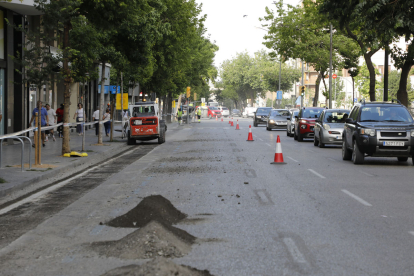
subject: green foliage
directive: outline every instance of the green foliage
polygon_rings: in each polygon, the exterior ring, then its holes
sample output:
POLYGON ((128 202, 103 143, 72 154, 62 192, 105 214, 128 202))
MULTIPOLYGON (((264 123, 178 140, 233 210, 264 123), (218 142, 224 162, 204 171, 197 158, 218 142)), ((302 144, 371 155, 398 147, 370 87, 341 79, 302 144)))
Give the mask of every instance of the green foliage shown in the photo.
MULTIPOLYGON (((267 91, 276 91, 279 86, 279 62, 275 62, 270 56, 263 51, 255 53, 254 57, 249 56, 247 52, 237 54, 236 57, 231 60, 224 61, 220 69, 220 77, 222 81, 219 85, 225 89, 223 90, 228 92, 225 94, 235 102, 243 102, 247 99, 251 99, 253 101, 257 96, 264 97, 267 91)), ((285 91, 291 89, 294 82, 299 80, 300 75, 300 71, 289 67, 285 64, 282 64, 281 79, 280 88, 285 91)))
MULTIPOLYGON (((359 91, 360 99, 365 98, 365 99, 369 99, 370 94, 370 75, 367 67, 365 63, 362 64, 359 75, 355 78, 355 88, 359 91)), ((376 99, 382 99, 383 84, 381 83, 377 80, 375 80, 376 99)), ((375 68, 375 74, 379 76, 379 71, 375 68)))
MULTIPOLYGON (((388 85, 389 87, 388 96, 389 100, 396 99, 397 99, 397 93, 400 87, 400 84, 401 72, 400 72, 396 70, 391 70, 389 73, 388 85)), ((411 79, 409 77, 407 80, 407 86, 406 88, 409 102, 413 102, 414 100, 414 90, 411 83, 411 79)))

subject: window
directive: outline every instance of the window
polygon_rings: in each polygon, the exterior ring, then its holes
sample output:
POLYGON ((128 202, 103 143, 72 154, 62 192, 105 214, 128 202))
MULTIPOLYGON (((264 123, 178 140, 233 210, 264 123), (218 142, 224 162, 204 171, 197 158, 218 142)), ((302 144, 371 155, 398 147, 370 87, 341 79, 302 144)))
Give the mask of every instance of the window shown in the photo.
POLYGON ((357 120, 358 115, 359 111, 359 107, 357 106, 355 106, 351 112, 350 117, 351 119, 355 121, 356 120, 357 120))
POLYGON ((145 116, 153 116, 155 115, 155 111, 154 106, 147 106, 143 105, 141 106, 137 106, 133 108, 133 115, 134 117, 145 116))
POLYGON ((288 110, 275 110, 274 112, 273 110, 271 116, 286 116, 284 117, 290 116, 290 114, 288 110))
POLYGON ((346 114, 349 115, 349 111, 345 112, 341 111, 329 111, 325 112, 325 117, 324 115, 323 121, 329 123, 344 123, 344 121, 347 117, 346 115, 344 119, 344 115, 346 114))
POLYGON ((320 113, 324 110, 322 109, 306 109, 301 111, 303 111, 301 118, 318 118, 320 113))

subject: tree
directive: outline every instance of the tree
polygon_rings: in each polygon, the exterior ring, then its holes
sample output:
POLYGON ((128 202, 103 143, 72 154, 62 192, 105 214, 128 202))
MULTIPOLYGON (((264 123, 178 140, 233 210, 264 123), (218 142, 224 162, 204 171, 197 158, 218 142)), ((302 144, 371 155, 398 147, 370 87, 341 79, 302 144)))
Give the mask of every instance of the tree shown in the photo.
MULTIPOLYGON (((389 92, 388 90, 389 95, 389 99, 397 99, 398 95, 398 91, 400 90, 400 86, 401 72, 397 71, 398 70, 393 70, 389 72, 389 92)), ((411 83, 411 79, 409 77, 407 80, 407 87, 403 90, 407 91, 408 101, 410 103, 414 101, 414 90, 411 83)))
MULTIPOLYGON (((394 37, 387 32, 383 32, 378 28, 379 24, 368 24, 366 18, 372 15, 375 9, 362 9, 359 5, 369 2, 374 5, 378 4, 382 1, 365 1, 353 0, 347 1, 325 0, 317 0, 315 4, 317 5, 319 11, 330 20, 336 29, 337 30, 342 32, 358 43, 369 73, 369 96, 371 101, 375 101, 376 88, 376 75, 374 66, 371 59, 374 54, 385 45, 388 45, 394 37)), ((394 1, 399 3, 402 1, 394 1)))
MULTIPOLYGON (((313 106, 317 106, 319 95, 319 85, 329 67, 330 54, 330 41, 329 22, 318 11, 317 6, 313 1, 307 0, 303 0, 303 7, 297 7, 289 6, 290 10, 286 12, 282 8, 282 1, 275 3, 278 12, 277 16, 268 8, 266 8, 267 15, 260 20, 268 22, 262 26, 269 28, 268 34, 265 37, 266 41, 264 43, 268 48, 273 50, 271 56, 281 55, 286 58, 299 58, 308 63, 319 73, 315 85, 315 94, 313 106)), ((333 69, 342 68, 344 60, 353 52, 356 47, 355 43, 340 32, 335 32, 333 40, 333 69)))
MULTIPOLYGON (((355 83, 360 95, 360 98, 366 98, 371 97, 370 90, 371 92, 371 86, 370 73, 366 64, 364 62, 361 67, 359 75, 355 78, 355 83)), ((379 81, 375 79, 375 85, 374 89, 375 93, 375 98, 381 98, 382 100, 382 85, 379 81)), ((379 71, 375 68, 375 74, 379 76, 379 71)))

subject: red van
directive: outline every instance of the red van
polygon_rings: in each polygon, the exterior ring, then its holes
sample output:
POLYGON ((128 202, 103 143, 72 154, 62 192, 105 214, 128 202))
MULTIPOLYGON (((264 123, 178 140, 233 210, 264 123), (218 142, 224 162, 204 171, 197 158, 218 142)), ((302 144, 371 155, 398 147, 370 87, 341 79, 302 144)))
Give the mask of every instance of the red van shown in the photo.
POLYGON ((216 107, 211 106, 207 106, 208 110, 208 114, 207 115, 209 119, 215 118, 217 116, 218 118, 222 117, 222 114, 220 110, 216 107))

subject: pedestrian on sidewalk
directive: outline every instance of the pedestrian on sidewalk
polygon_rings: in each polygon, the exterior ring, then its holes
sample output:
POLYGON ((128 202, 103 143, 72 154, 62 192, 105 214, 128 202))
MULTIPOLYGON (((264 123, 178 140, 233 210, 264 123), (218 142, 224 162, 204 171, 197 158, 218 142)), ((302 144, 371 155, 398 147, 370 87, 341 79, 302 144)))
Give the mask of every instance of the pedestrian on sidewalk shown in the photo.
MULTIPOLYGON (((48 123, 49 120, 47 110, 42 106, 42 102, 38 100, 37 105, 32 112, 32 116, 31 119, 29 123, 29 127, 33 122, 35 118, 35 113, 38 113, 38 115, 41 121, 41 126, 46 126, 50 125, 48 123), (38 107, 40 106, 41 108, 40 113, 38 107)), ((41 136, 43 147, 45 147, 45 132, 43 129, 41 132, 41 136)), ((38 139, 34 139, 33 147, 35 147, 36 141, 38 139)), ((36 137, 37 133, 37 131, 34 131, 34 137, 36 137)), ((37 127, 39 126, 34 126, 37 127)))
POLYGON ((75 113, 74 116, 74 120, 76 117, 76 122, 81 122, 81 124, 77 124, 77 127, 76 127, 78 135, 80 136, 83 135, 84 128, 83 127, 83 123, 85 120, 83 107, 82 103, 78 103, 78 108, 75 113))
MULTIPOLYGON (((56 123, 57 119, 57 115, 54 109, 51 108, 49 104, 45 104, 48 115, 49 122, 48 120, 49 126, 54 126, 56 123)), ((48 131, 50 133, 53 140, 54 141, 55 141, 54 130, 56 129, 52 129, 48 131)), ((48 137, 46 135, 46 141, 48 141, 48 137)))
POLYGON ((197 110, 198 123, 199 122, 200 124, 201 114, 201 108, 200 106, 197 110))
POLYGON ((102 120, 108 120, 108 121, 104 123, 105 130, 106 136, 109 136, 110 128, 111 124, 110 119, 110 111, 107 107, 106 112, 103 116, 102 120))
MULTIPOLYGON (((99 121, 99 106, 97 106, 96 109, 93 114, 93 120, 95 121, 99 121)), ((97 137, 99 133, 99 123, 96 123, 95 126, 95 133, 97 137)))
MULTIPOLYGON (((56 110, 57 120, 57 124, 62 123, 63 123, 64 104, 60 104, 60 107, 56 110)), ((59 134, 59 138, 63 137, 63 125, 60 125, 57 129, 57 130, 59 134)))

